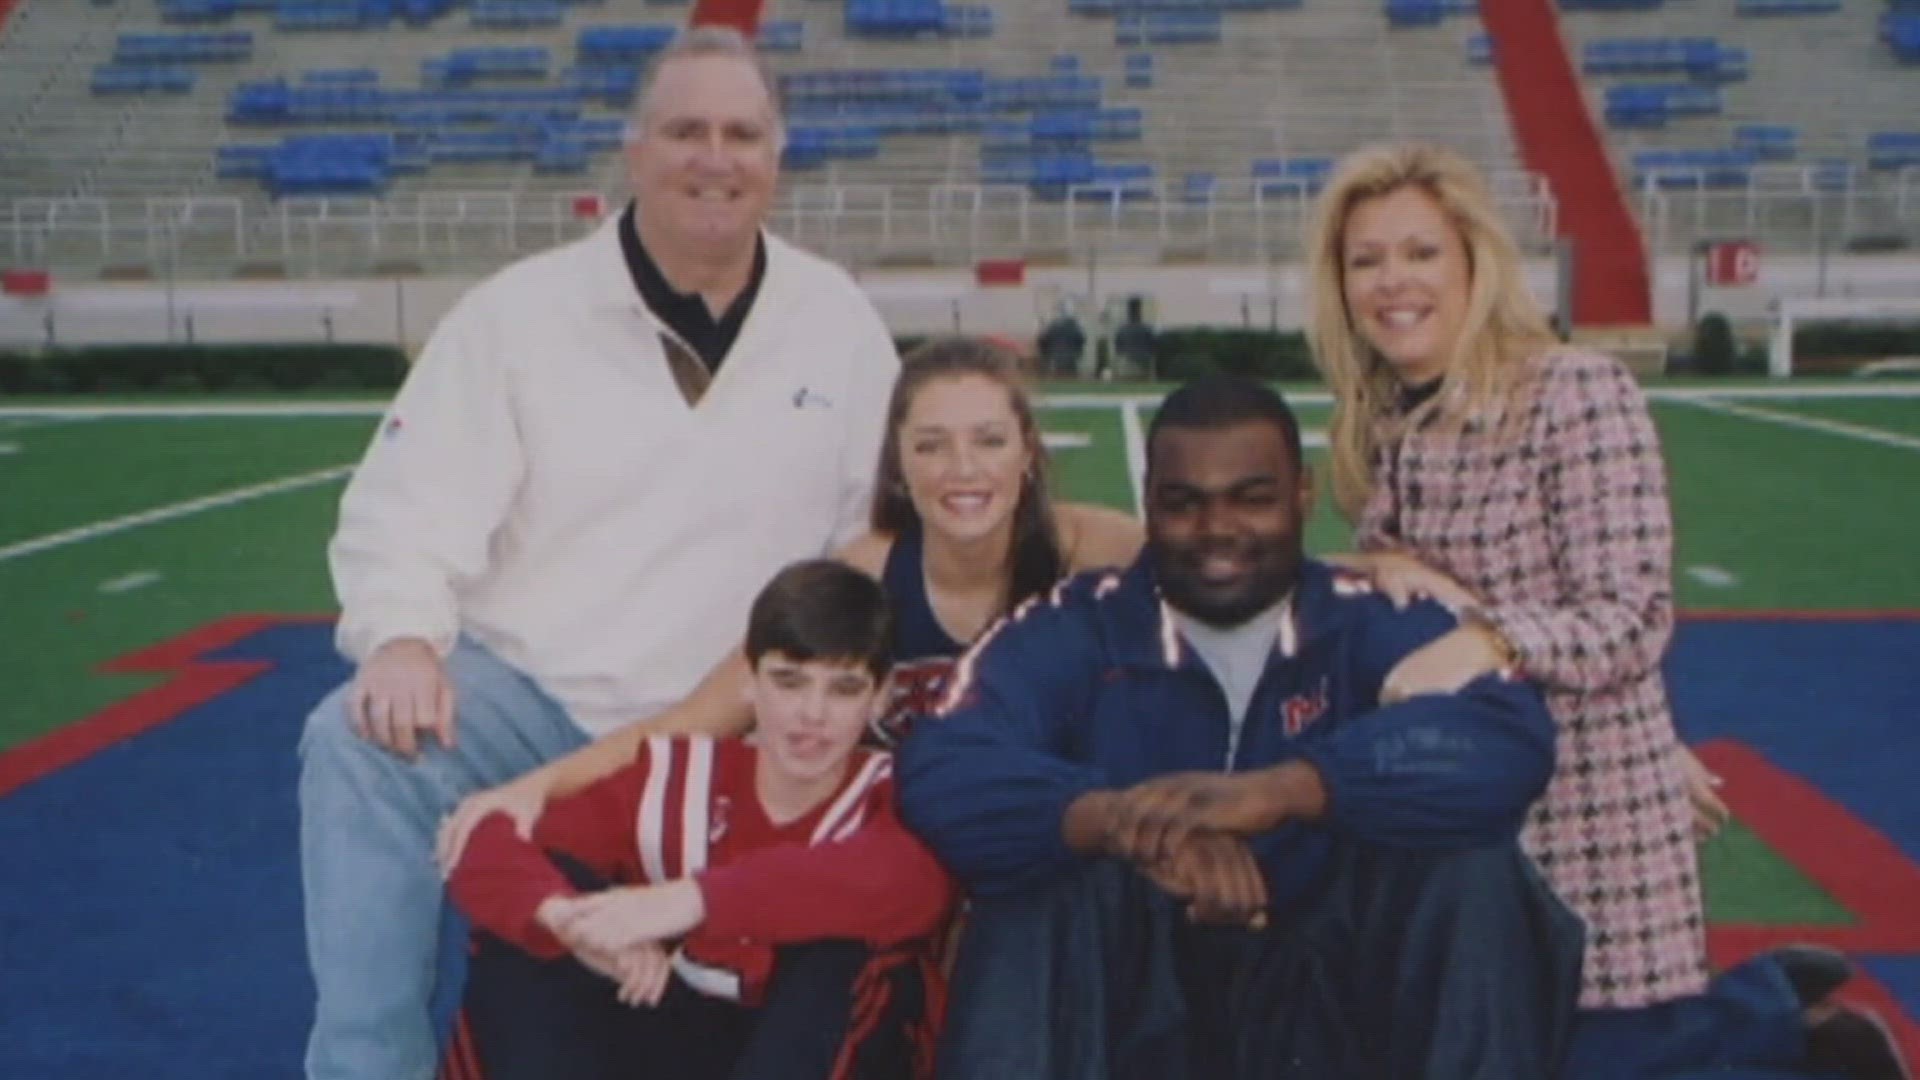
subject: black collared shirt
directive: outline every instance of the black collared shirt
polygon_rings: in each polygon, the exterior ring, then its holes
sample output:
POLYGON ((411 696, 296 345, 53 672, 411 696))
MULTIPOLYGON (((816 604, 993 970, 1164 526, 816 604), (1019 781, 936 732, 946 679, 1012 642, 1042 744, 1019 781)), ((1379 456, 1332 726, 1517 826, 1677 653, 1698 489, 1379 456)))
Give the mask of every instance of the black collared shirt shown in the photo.
POLYGON ((716 320, 699 293, 681 293, 674 290, 640 240, 635 221, 635 206, 630 202, 619 220, 618 232, 623 254, 631 276, 644 304, 692 348, 711 372, 716 372, 734 343, 755 300, 765 274, 767 259, 764 239, 757 237, 754 261, 748 282, 726 310, 716 320))

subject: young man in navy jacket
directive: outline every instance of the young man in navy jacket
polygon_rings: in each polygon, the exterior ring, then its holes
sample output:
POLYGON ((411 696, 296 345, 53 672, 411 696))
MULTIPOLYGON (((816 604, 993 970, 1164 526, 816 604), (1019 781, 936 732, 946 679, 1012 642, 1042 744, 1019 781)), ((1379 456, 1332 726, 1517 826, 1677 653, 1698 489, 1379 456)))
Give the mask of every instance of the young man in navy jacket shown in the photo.
POLYGON ((1549 1078, 1557 1067, 1577 989, 1580 925, 1548 892, 1515 843, 1524 813, 1552 772, 1554 729, 1538 691, 1512 673, 1479 678, 1454 692, 1383 703, 1382 684, 1400 659, 1458 625, 1454 614, 1428 602, 1397 611, 1358 580, 1303 557, 1302 532, 1314 498, 1295 419, 1279 395, 1252 380, 1211 376, 1175 391, 1156 414, 1148 440, 1147 548, 1129 569, 1080 576, 1011 616, 964 657, 940 713, 917 725, 898 759, 903 814, 976 899, 957 963, 940 1071, 945 1080, 1108 1077, 1549 1078))

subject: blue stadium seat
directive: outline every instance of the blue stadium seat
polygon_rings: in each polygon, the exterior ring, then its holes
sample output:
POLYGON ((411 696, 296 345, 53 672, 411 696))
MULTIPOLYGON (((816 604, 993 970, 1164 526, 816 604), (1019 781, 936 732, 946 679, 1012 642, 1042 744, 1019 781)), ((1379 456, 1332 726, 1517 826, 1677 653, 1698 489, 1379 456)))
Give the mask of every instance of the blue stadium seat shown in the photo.
POLYGON ((1736 148, 1750 151, 1759 161, 1788 161, 1797 157, 1799 132, 1797 128, 1789 125, 1761 124, 1743 124, 1735 127, 1733 134, 1733 143, 1736 148))
POLYGON ((1878 131, 1869 134, 1867 141, 1868 167, 1877 170, 1901 169, 1911 166, 1920 166, 1920 128, 1912 131, 1878 131))
POLYGON ((1251 164, 1251 175, 1259 184, 1260 191, 1266 195, 1307 195, 1317 192, 1331 174, 1335 162, 1329 157, 1257 158, 1251 164))
POLYGON ((472 26, 496 29, 518 29, 559 26, 565 19, 565 6, 557 0, 473 0, 470 10, 470 22, 472 26))
POLYGON ((1842 7, 1841 0, 1737 0, 1735 11, 1738 16, 1792 16, 1821 14, 1839 11, 1842 7))
POLYGON ((421 62, 422 85, 430 87, 463 87, 477 80, 499 78, 543 78, 547 75, 551 59, 549 51, 545 46, 519 47, 474 47, 456 50, 444 57, 428 57, 421 62))
POLYGON ((535 172, 546 174, 577 174, 586 172, 590 161, 588 149, 584 145, 563 141, 549 141, 539 146, 534 155, 533 166, 535 172))
POLYGON ((1906 64, 1920 64, 1920 5, 1908 10, 1895 8, 1882 17, 1880 31, 1881 38, 1893 52, 1896 58, 1906 64))
POLYGON ((292 195, 380 194, 387 185, 394 146, 392 137, 383 135, 316 135, 284 138, 268 163, 266 177, 270 192, 277 197, 292 195))
POLYGON ((644 61, 667 46, 677 33, 677 27, 669 25, 631 25, 627 26, 600 26, 583 28, 576 39, 576 53, 580 62, 644 61))
POLYGON ((1618 127, 1663 127, 1669 119, 1677 117, 1716 115, 1721 111, 1721 96, 1718 87, 1681 84, 1622 84, 1607 88, 1605 95, 1605 116, 1608 123, 1618 127))
POLYGON ((217 177, 232 179, 263 179, 269 176, 273 158, 277 148, 269 145, 250 145, 229 144, 216 147, 215 172, 217 177))
POLYGON ((804 23, 799 20, 773 20, 764 23, 758 28, 757 43, 762 50, 778 52, 801 52, 804 45, 804 23))
POLYGON ((306 85, 373 85, 379 82, 379 73, 373 68, 311 69, 300 74, 299 81, 306 85))
POLYGON ((848 33, 883 36, 910 36, 918 34, 943 32, 946 26, 945 4, 941 0, 847 0, 845 11, 845 28, 848 33))
POLYGON ((1738 147, 1729 149, 1651 150, 1634 153, 1631 162, 1636 187, 1678 188, 1685 189, 1740 187, 1749 183, 1752 169, 1757 159, 1754 151, 1738 147))
POLYGON ((1448 14, 1447 5, 1441 0, 1386 0, 1385 11, 1388 25, 1394 27, 1438 26, 1444 22, 1448 14))
POLYGON ((976 38, 992 37, 996 26, 996 17, 992 8, 978 5, 949 5, 944 6, 941 31, 949 37, 976 38))
POLYGON ((572 89, 585 100, 592 100, 613 108, 626 108, 638 89, 640 70, 635 64, 582 64, 568 70, 560 80, 561 86, 572 89))
POLYGON ((197 75, 191 68, 153 64, 128 64, 108 63, 95 68, 90 79, 90 92, 97 95, 115 94, 186 93, 193 89, 197 75))
POLYGON ((395 0, 282 0, 275 9, 275 27, 284 30, 375 30, 388 26, 399 12, 395 0))
POLYGON ((163 21, 178 24, 199 24, 225 22, 231 19, 239 10, 236 0, 160 0, 160 8, 163 21))
POLYGON ((1809 172, 1815 189, 1824 192, 1842 192, 1851 190, 1854 186, 1856 170, 1855 164, 1849 160, 1833 158, 1823 158, 1815 161, 1809 172))
POLYGON ((1217 10, 1197 11, 1130 13, 1120 14, 1115 20, 1115 43, 1122 47, 1136 47, 1144 45, 1218 43, 1223 39, 1224 25, 1221 13, 1217 10))
POLYGON ((113 61, 118 64, 163 63, 185 63, 247 59, 252 55, 254 43, 253 35, 246 31, 227 31, 172 34, 122 34, 117 38, 113 61))
POLYGON ((1747 77, 1749 58, 1747 49, 1723 45, 1713 38, 1652 37, 1648 38, 1611 38, 1592 41, 1583 46, 1581 56, 1583 72, 1591 76, 1619 75, 1684 74, 1695 82, 1711 84, 1737 81, 1747 77))

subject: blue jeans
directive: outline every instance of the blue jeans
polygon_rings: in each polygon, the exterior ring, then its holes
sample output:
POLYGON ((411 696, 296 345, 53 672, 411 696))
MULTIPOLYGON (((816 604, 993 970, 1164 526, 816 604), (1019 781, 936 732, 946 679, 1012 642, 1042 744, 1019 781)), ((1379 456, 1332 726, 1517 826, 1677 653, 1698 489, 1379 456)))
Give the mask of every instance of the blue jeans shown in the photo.
POLYGON ((446 660, 447 673, 456 694, 455 746, 448 750, 431 741, 414 762, 362 740, 349 726, 345 686, 330 694, 309 716, 300 746, 301 849, 307 944, 318 1000, 305 1063, 309 1080, 430 1080, 438 1063, 433 1004, 438 1000, 450 1014, 459 980, 442 977, 462 970, 464 934, 442 922, 448 909, 433 850, 439 821, 467 794, 502 783, 586 744, 588 738, 532 680, 465 638, 446 660))
POLYGON ((1576 1015, 1572 1048, 1562 1080, 1768 1080, 1775 1077, 1810 1076, 1796 1068, 1805 1051, 1805 1028, 1798 1000, 1779 965, 1764 954, 1716 977, 1704 993, 1638 1009, 1584 1010, 1576 1015))

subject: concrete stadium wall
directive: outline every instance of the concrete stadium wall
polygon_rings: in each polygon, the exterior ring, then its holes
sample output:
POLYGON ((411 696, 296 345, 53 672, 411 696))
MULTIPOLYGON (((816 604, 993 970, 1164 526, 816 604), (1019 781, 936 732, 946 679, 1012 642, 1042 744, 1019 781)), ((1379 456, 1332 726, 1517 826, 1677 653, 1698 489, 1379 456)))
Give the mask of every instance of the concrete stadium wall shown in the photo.
MULTIPOLYGON (((397 343, 415 350, 472 279, 464 277, 259 282, 221 281, 62 284, 58 279, 45 298, 0 297, 0 348, 108 343, 314 341, 397 343)), ((978 288, 967 271, 871 272, 860 277, 895 333, 991 333, 1029 340, 1062 300, 1071 299, 1083 316, 1127 295, 1148 295, 1152 320, 1162 326, 1201 324, 1298 327, 1306 304, 1299 266, 1199 266, 1172 268, 1030 268, 1023 287, 978 288)), ((1773 299, 1788 296, 1920 298, 1920 257, 1902 257, 1765 258, 1757 286, 1744 289, 1700 289, 1697 311, 1723 311, 1750 332, 1758 333, 1773 299)), ((1655 312, 1660 324, 1676 331, 1685 325, 1690 304, 1687 261, 1670 257, 1655 267, 1655 312)), ((1530 266, 1530 280, 1549 306, 1556 294, 1556 267, 1549 261, 1530 266)))

